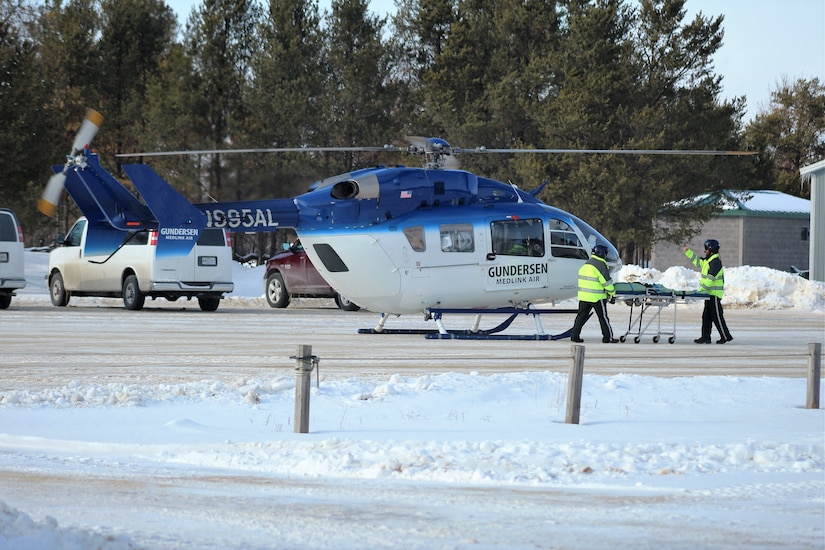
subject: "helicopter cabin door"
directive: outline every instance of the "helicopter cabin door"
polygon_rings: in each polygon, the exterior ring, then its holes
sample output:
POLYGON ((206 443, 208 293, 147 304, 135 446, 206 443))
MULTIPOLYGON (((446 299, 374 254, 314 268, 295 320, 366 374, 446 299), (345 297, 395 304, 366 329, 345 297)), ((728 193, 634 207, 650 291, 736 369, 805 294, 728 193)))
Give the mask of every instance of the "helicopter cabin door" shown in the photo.
MULTIPOLYGON (((546 241, 543 220, 539 218, 522 218, 511 216, 501 219, 492 219, 489 223, 492 249, 486 265, 486 289, 490 292, 514 293, 514 299, 524 291, 547 288, 548 282, 548 264, 546 254, 546 241)), ((532 293, 526 292, 525 299, 531 299, 532 293)))
POLYGON ((573 227, 567 221, 552 217, 548 221, 549 258, 552 272, 550 294, 561 296, 575 296, 577 291, 578 271, 584 261, 589 258, 588 250, 573 227))

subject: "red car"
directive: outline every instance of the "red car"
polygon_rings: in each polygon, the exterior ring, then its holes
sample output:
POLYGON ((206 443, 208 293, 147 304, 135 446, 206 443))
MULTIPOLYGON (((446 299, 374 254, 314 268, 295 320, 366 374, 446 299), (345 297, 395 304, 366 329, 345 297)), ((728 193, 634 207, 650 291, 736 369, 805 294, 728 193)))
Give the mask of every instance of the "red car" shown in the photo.
POLYGON ((347 311, 358 311, 360 307, 341 295, 326 282, 318 272, 307 255, 299 240, 288 249, 267 260, 264 278, 266 299, 271 307, 278 308, 283 308, 287 307, 292 297, 333 298, 340 309, 347 311))

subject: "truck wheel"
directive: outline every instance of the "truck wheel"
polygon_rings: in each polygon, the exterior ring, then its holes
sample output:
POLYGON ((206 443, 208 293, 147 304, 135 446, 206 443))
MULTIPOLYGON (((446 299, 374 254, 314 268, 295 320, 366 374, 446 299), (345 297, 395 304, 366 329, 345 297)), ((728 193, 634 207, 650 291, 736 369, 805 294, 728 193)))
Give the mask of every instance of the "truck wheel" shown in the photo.
POLYGON ((198 302, 201 310, 209 312, 215 311, 218 309, 221 300, 219 296, 198 296, 198 302))
POLYGON ((341 310, 348 311, 356 311, 360 310, 360 306, 351 301, 339 293, 337 293, 335 297, 335 301, 338 306, 341 310))
POLYGON ((270 306, 274 308, 283 308, 287 307, 290 301, 290 297, 282 277, 280 273, 274 272, 267 277, 266 284, 266 298, 270 306))
POLYGON ((62 276, 58 271, 51 277, 49 285, 51 302, 54 306, 63 307, 68 305, 70 299, 70 295, 65 289, 64 282, 62 276))
POLYGON ((138 310, 142 309, 145 301, 145 296, 141 291, 138 284, 138 281, 135 275, 129 275, 124 282, 122 290, 122 295, 125 308, 129 310, 138 310))
POLYGON ((0 309, 7 309, 9 306, 11 302, 11 294, 3 294, 1 295, 0 296, 0 309))

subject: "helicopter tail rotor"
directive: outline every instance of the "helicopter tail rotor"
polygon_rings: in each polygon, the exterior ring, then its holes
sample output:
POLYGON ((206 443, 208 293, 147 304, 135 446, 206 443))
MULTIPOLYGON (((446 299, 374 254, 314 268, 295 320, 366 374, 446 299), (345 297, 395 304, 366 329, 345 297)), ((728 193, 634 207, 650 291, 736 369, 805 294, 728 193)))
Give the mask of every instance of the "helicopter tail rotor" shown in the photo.
POLYGON ((65 165, 62 171, 51 176, 38 204, 38 210, 48 216, 53 216, 65 185, 67 172, 74 166, 85 166, 85 156, 82 151, 91 143, 103 122, 103 115, 90 108, 76 135, 65 165))

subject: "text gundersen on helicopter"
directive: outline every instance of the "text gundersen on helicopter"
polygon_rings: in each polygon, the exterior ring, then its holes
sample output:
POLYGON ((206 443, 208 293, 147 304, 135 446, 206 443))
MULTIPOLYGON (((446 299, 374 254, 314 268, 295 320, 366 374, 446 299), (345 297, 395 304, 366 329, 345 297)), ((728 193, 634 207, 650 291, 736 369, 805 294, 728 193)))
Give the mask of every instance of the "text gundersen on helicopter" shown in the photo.
POLYGON ((492 266, 488 268, 488 277, 494 285, 509 285, 516 284, 537 283, 541 281, 539 275, 548 274, 548 265, 545 263, 533 263, 531 264, 525 264, 498 266, 492 266))
POLYGON ((235 229, 240 227, 248 229, 259 229, 265 227, 278 227, 280 223, 273 219, 273 213, 271 210, 258 208, 254 209, 246 208, 241 209, 229 209, 225 210, 217 209, 202 209, 207 217, 207 227, 235 229))
POLYGON ((194 240, 198 237, 199 233, 198 229, 194 228, 168 227, 161 227, 160 232, 161 236, 167 240, 194 240))

